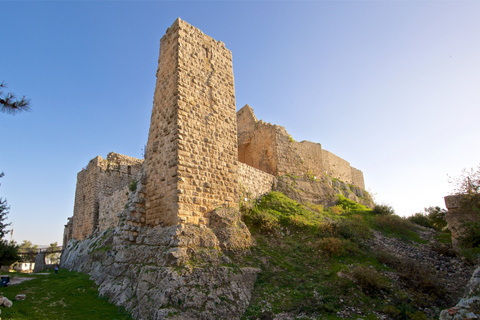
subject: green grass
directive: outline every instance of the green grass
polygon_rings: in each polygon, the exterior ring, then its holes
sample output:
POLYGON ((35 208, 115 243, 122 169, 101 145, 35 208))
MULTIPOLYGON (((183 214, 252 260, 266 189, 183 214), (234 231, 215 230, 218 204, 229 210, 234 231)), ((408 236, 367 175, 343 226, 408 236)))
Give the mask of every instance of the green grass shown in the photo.
MULTIPOLYGON (((413 293, 405 291, 382 273, 397 271, 380 261, 375 253, 369 251, 366 241, 372 237, 372 230, 377 230, 390 237, 397 237, 405 241, 422 242, 417 233, 418 227, 409 221, 394 215, 377 215, 369 208, 338 195, 336 206, 329 208, 299 203, 278 192, 271 192, 256 203, 255 207, 245 210, 244 219, 256 242, 249 257, 231 259, 240 265, 250 265, 262 269, 252 293, 252 300, 242 319, 269 319, 281 312, 303 313, 321 319, 338 319, 337 312, 348 306, 359 306, 366 312, 362 315, 352 314, 350 319, 376 319, 375 313, 397 303, 404 305, 403 309, 389 309, 405 314, 413 308, 410 299, 413 293), (387 302, 385 295, 392 299, 387 302)), ((399 315, 398 319, 406 318, 399 315)))
MULTIPOLYGON (((87 319, 91 320, 100 319, 104 320, 108 319, 123 320, 132 319, 124 310, 110 303, 104 298, 98 296, 98 288, 93 281, 89 280, 90 276, 75 272, 71 272, 61 269, 57 276, 53 272, 48 275, 37 275, 34 280, 26 281, 20 284, 7 287, 0 288, 0 294, 13 301, 13 305, 11 308, 1 307, 2 311, 1 317, 4 319, 21 320, 19 319, 32 320, 38 319, 61 320, 67 319, 72 320, 82 320, 87 319), (22 301, 15 301, 14 297, 20 293, 26 294, 26 299, 22 301)), ((24 278, 24 274, 16 273, 10 275, 24 278)))

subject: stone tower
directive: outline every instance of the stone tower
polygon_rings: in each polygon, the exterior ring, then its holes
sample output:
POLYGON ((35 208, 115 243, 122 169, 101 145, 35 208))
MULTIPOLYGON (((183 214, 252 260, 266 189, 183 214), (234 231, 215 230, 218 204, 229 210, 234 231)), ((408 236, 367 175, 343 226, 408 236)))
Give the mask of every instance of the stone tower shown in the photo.
POLYGON ((222 42, 216 41, 199 30, 178 18, 162 38, 160 44, 159 64, 146 154, 145 169, 147 179, 146 190, 146 223, 154 226, 159 224, 170 225, 181 223, 198 224, 209 224, 209 213, 217 206, 237 206, 237 146, 236 113, 232 57, 231 53, 222 42))

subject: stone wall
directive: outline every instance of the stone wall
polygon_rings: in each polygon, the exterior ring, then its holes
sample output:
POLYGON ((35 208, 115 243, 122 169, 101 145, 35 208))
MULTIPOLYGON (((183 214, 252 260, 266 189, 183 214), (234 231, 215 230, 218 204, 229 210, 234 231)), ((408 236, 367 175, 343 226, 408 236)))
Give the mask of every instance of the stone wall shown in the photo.
POLYGON ((238 160, 243 163, 256 168, 273 175, 277 175, 277 162, 276 127, 262 121, 258 121, 253 113, 253 109, 247 105, 237 112, 238 150, 238 160))
POLYGON ((99 218, 98 229, 100 232, 105 230, 111 227, 117 227, 119 222, 119 218, 118 214, 122 212, 128 199, 129 186, 125 186, 124 188, 119 190, 115 192, 110 196, 100 199, 99 204, 99 218))
POLYGON ((472 243, 466 243, 461 239, 467 235, 472 233, 470 224, 474 222, 479 222, 479 214, 473 210, 465 210, 462 206, 464 200, 465 202, 466 195, 451 195, 444 197, 446 208, 447 206, 448 211, 445 216, 447 223, 447 228, 451 231, 452 237, 452 245, 454 250, 458 253, 460 253, 462 247, 467 248, 472 247, 472 243))
POLYGON ((73 217, 69 217, 67 223, 64 228, 63 239, 63 248, 65 248, 68 242, 73 236, 73 217))
POLYGON ((326 174, 332 177, 365 189, 362 171, 352 167, 347 161, 322 148, 320 144, 307 141, 298 142, 293 140, 284 127, 257 120, 251 107, 247 105, 237 112, 238 140, 238 156, 239 161, 276 176, 281 176, 289 174, 297 176, 311 176, 319 178, 326 174))
POLYGON ((218 42, 182 20, 177 19, 161 39, 159 65, 147 149, 145 166, 147 175, 146 196, 146 221, 153 226, 160 224, 171 225, 179 223, 208 224, 209 213, 217 206, 227 202, 236 204, 237 194, 237 144, 235 94, 234 89, 232 59, 231 53, 222 42, 218 42))
MULTIPOLYGON (((134 203, 130 209, 129 222, 133 231, 142 226, 175 225, 180 223, 208 225, 212 209, 223 206, 237 207, 240 194, 239 189, 256 197, 270 190, 275 177, 289 175, 321 179, 325 174, 364 189, 363 173, 339 157, 323 149, 320 144, 307 141, 298 142, 293 140, 284 127, 257 120, 252 109, 247 105, 236 113, 232 61, 232 55, 222 42, 217 41, 178 18, 161 39, 157 77, 145 161, 111 152, 105 160, 99 156, 91 160, 87 167, 78 173, 74 213, 66 241, 72 237, 81 240, 92 234, 99 226, 101 230, 118 225, 116 214, 126 203, 126 187, 133 180, 142 180, 134 203), (238 168, 240 162, 250 166, 238 168)), ((129 235, 134 238, 136 231, 129 235)))
POLYGON ((280 176, 291 174, 298 176, 312 175, 321 178, 324 174, 324 168, 322 162, 322 149, 320 144, 307 141, 298 142, 293 140, 286 130, 281 126, 277 131, 278 164, 278 170, 277 175, 280 176))
POLYGON ((91 160, 85 169, 84 169, 77 174, 77 181, 74 206, 74 212, 72 222, 72 237, 78 240, 82 240, 93 233, 98 225, 100 200, 110 196, 116 191, 123 188, 133 180, 141 168, 142 160, 117 154, 112 152, 104 159, 98 156, 91 160))
POLYGON ((238 163, 238 173, 239 189, 243 196, 249 198, 248 200, 258 198, 272 190, 272 188, 276 182, 276 177, 272 175, 250 166, 243 163, 238 163))

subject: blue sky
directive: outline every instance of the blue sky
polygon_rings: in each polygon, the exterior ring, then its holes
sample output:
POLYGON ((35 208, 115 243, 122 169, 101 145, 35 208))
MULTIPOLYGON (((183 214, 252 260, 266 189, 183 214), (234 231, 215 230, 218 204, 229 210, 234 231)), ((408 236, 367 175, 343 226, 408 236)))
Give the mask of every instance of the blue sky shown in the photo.
POLYGON ((38 244, 61 242, 64 224, 72 213, 77 172, 97 155, 105 156, 112 151, 140 158, 147 139, 154 89, 160 38, 176 18, 180 17, 217 40, 223 41, 233 54, 237 109, 249 103, 259 119, 285 127, 295 140, 308 140, 321 143, 324 148, 345 159, 364 172, 366 187, 375 194, 377 202, 391 204, 398 214, 407 216, 433 205, 443 206, 443 198, 452 188, 448 183, 448 175, 457 176, 463 168, 476 167, 480 162, 480 131, 478 127, 480 115, 480 3, 475 1, 315 1, 306 2, 240 1, 167 1, 0 1, 0 16, 2 23, 2 40, 0 46, 0 81, 5 81, 11 91, 31 98, 33 112, 15 115, 0 114, 0 171, 6 172, 0 187, 0 196, 6 198, 11 206, 9 221, 14 223, 14 239, 18 242, 27 239, 38 244))

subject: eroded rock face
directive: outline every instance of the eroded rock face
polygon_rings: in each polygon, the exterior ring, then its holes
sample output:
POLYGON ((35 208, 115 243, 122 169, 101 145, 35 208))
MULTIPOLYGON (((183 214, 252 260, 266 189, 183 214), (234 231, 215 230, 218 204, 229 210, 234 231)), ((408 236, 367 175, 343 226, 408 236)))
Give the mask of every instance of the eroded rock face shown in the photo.
POLYGON ((220 248, 232 248, 238 251, 244 251, 251 244, 250 233, 241 221, 227 211, 218 210, 214 215, 220 217, 230 216, 230 220, 217 224, 213 230, 206 226, 180 225, 166 227, 144 228, 140 230, 135 242, 129 243, 125 241, 120 228, 106 230, 81 242, 71 240, 62 256, 61 267, 73 270, 88 273, 99 286, 99 294, 109 297, 114 304, 124 306, 138 319, 239 319, 248 305, 255 280, 259 269, 247 267, 243 268, 228 266, 230 260, 220 248))
POLYGON ((442 311, 440 315, 439 320, 453 320, 474 319, 478 319, 480 316, 480 266, 474 272, 466 288, 466 292, 465 296, 461 299, 457 305, 451 308, 442 311))
POLYGON ((446 206, 448 210, 447 214, 445 216, 448 226, 448 228, 451 232, 452 236, 452 244, 455 251, 460 255, 462 248, 471 248, 473 244, 467 240, 472 233, 472 228, 471 224, 479 221, 479 216, 477 212, 473 210, 465 210, 464 201, 468 200, 468 195, 451 195, 444 197, 446 206))
POLYGON ((277 185, 275 189, 283 193, 292 199, 302 203, 320 204, 327 207, 334 206, 337 202, 337 195, 340 194, 351 200, 362 204, 373 209, 374 204, 369 194, 364 190, 358 186, 350 185, 339 180, 335 180, 324 176, 320 181, 314 177, 311 179, 303 177, 294 177, 286 175, 287 176, 278 177, 277 185))

